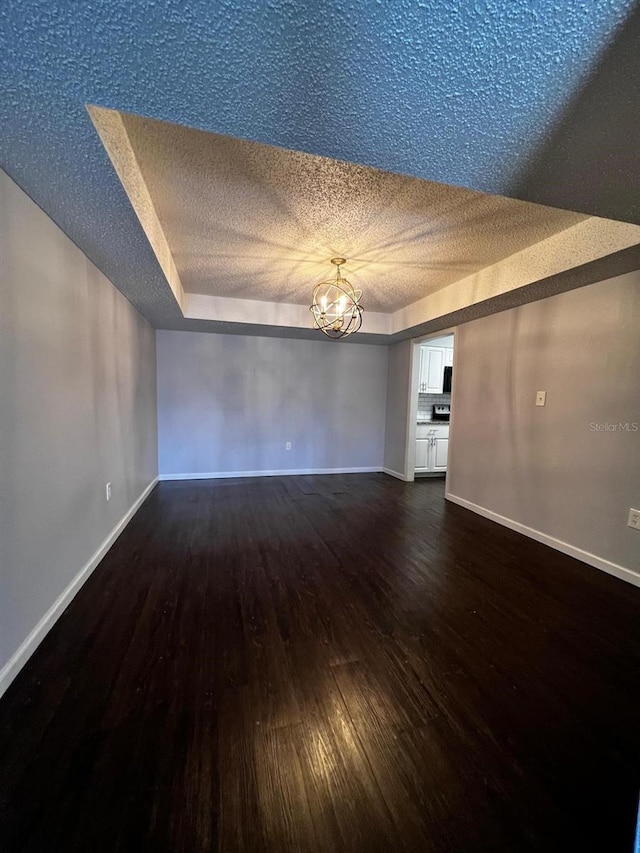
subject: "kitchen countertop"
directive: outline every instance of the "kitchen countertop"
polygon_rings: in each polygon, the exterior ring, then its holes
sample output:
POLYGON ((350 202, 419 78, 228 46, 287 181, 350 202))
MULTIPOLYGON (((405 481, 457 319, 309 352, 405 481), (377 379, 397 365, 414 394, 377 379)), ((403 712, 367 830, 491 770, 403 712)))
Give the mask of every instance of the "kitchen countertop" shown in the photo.
POLYGON ((418 420, 417 425, 449 426, 451 421, 444 421, 422 420, 418 420))

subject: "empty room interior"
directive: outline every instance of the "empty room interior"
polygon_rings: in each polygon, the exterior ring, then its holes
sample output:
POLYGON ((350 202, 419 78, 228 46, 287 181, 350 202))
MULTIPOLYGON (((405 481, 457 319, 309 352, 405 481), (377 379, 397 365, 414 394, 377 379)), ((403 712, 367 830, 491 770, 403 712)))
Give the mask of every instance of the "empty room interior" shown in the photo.
POLYGON ((0 573, 0 846, 5 853, 343 851, 449 853, 587 851, 637 853, 640 754, 640 6, 632 0, 370 2, 343 0, 328 3, 87 0, 83 5, 28 0, 5 5, 0 14, 0 573))

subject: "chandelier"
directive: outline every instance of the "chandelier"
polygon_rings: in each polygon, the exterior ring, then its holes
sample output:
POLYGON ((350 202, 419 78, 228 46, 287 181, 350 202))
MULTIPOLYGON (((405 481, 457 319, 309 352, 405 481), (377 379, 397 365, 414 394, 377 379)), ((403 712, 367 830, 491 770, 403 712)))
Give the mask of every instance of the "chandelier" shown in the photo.
POLYGON ((316 327, 322 331, 328 338, 337 339, 350 335, 361 328, 363 308, 359 303, 362 294, 362 290, 355 290, 349 281, 341 276, 340 266, 346 263, 345 258, 334 258, 330 260, 337 268, 335 279, 331 279, 320 283, 314 288, 312 304, 310 307, 316 327))

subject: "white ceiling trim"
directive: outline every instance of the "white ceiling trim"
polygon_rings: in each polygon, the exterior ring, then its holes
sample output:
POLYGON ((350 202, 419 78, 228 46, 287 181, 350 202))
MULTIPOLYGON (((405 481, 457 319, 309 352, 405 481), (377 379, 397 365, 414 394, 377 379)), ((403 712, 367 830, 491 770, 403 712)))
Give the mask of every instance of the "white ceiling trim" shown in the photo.
MULTIPOLYGON (((183 312, 185 317, 189 319, 208 320, 224 322, 306 329, 314 328, 311 312, 307 307, 298 304, 273 302, 196 294, 185 292, 183 312)), ((365 312, 366 332, 372 334, 391 335, 392 331, 393 314, 365 312)), ((309 293, 311 302, 311 287, 309 293)))

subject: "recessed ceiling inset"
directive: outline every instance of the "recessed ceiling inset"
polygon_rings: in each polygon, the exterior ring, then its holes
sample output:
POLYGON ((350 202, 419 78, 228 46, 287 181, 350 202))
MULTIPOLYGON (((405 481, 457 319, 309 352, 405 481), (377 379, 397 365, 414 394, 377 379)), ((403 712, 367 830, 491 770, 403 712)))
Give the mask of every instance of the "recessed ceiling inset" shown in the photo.
POLYGON ((434 312, 454 311, 640 241, 639 227, 478 192, 92 106, 89 112, 184 316, 208 321, 310 329, 309 287, 325 278, 328 261, 335 256, 349 257, 349 278, 356 291, 366 283, 367 313, 362 333, 390 335, 434 317, 434 312), (518 259, 511 269, 496 269, 510 258, 518 259))
POLYGON ((350 273, 354 286, 360 286, 359 276, 366 273, 368 310, 391 312, 584 219, 583 215, 479 193, 316 156, 237 139, 131 115, 121 115, 126 132, 164 232, 185 290, 191 293, 302 304, 308 303, 308 280, 324 275, 329 258, 339 254, 350 259, 350 273))

